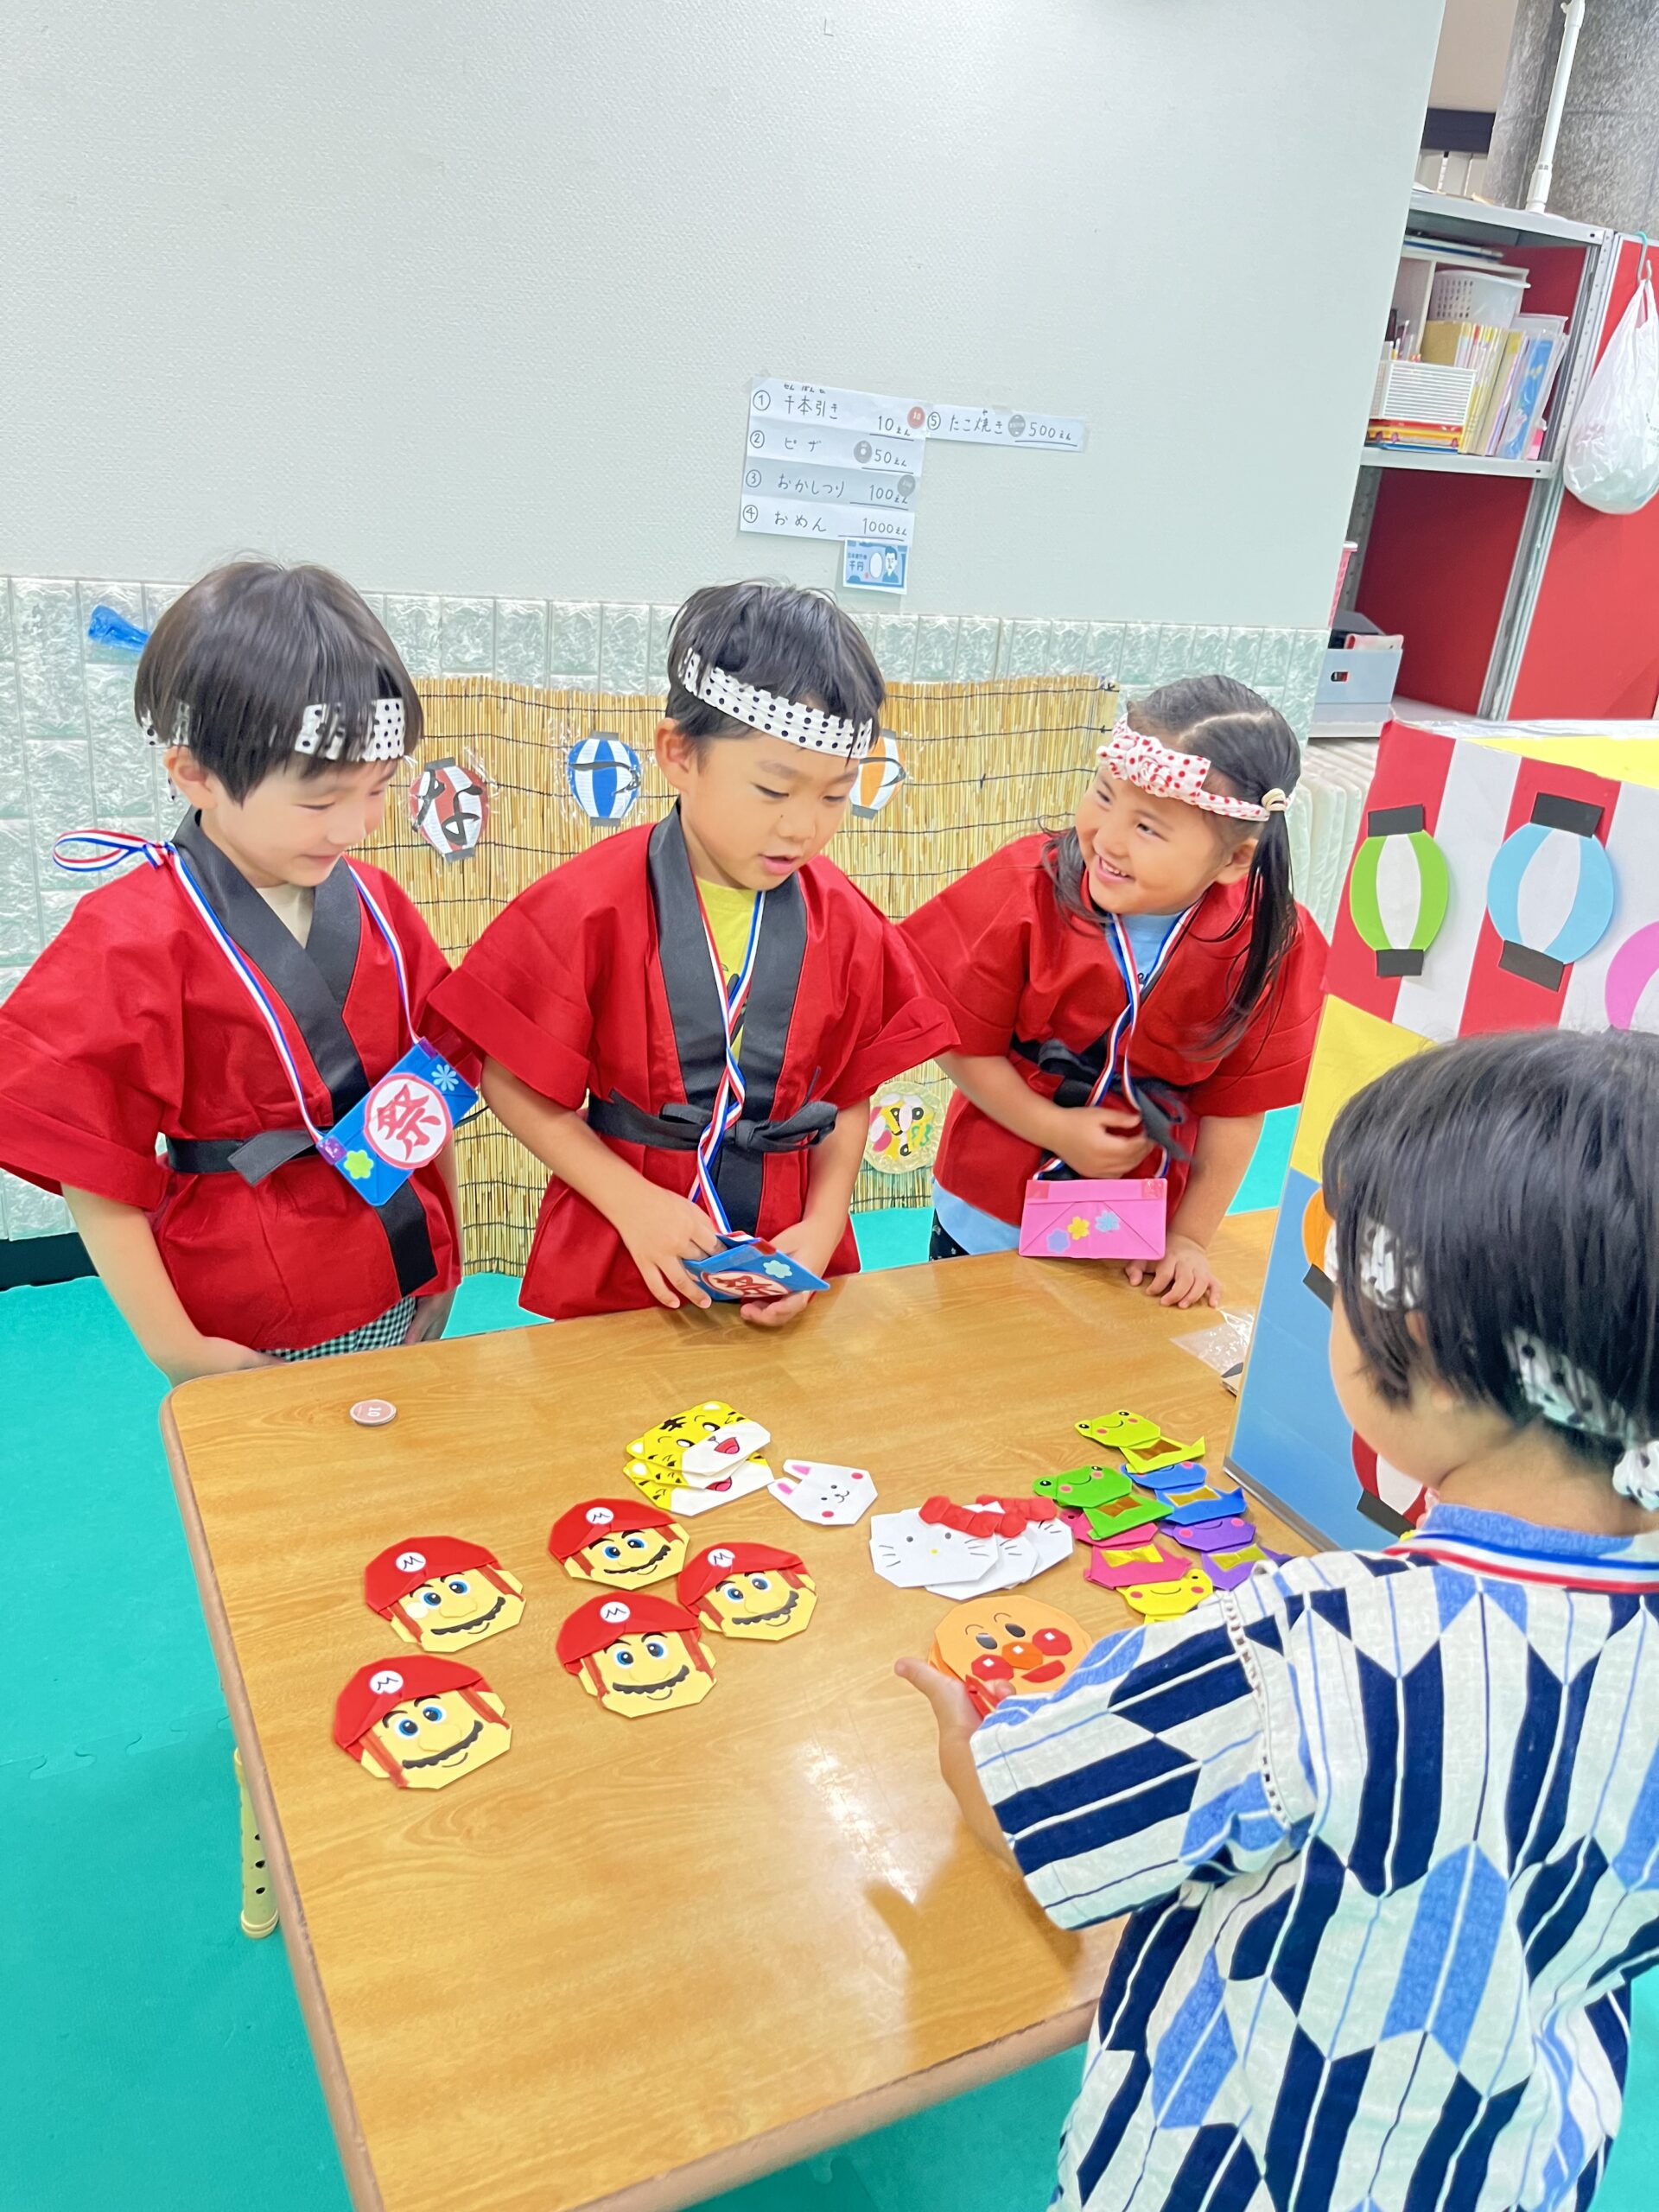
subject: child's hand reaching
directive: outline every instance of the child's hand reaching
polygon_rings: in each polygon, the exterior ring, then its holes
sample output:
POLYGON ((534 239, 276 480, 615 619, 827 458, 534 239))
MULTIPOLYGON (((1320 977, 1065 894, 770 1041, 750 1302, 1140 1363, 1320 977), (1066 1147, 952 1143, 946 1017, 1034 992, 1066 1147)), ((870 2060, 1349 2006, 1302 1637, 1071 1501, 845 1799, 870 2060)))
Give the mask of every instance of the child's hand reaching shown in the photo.
POLYGON ((1146 1156, 1152 1146, 1139 1116, 1130 1109, 1120 1105, 1054 1108, 1054 1131, 1049 1148, 1079 1176, 1086 1179, 1126 1177, 1146 1156))
POLYGON ((1155 1262, 1130 1262, 1124 1271, 1129 1286, 1144 1288, 1146 1294, 1170 1307, 1186 1307, 1203 1303, 1219 1306, 1221 1286, 1204 1248, 1192 1238, 1172 1233, 1166 1236, 1165 1256, 1155 1262))
POLYGON ((967 1825, 988 1850, 1010 1866, 1018 1866, 996 1815, 984 1793, 971 1751, 971 1738, 980 1721, 965 1688, 958 1681, 914 1658, 902 1656, 895 1663, 894 1673, 928 1699, 938 1729, 940 1773, 957 1801, 967 1825))
POLYGON ((689 1199, 633 1176, 632 1186, 612 1203, 611 1219, 656 1303, 673 1310, 683 1301, 706 1309, 714 1300, 682 1264, 686 1258, 719 1254, 725 1247, 709 1215, 689 1199))

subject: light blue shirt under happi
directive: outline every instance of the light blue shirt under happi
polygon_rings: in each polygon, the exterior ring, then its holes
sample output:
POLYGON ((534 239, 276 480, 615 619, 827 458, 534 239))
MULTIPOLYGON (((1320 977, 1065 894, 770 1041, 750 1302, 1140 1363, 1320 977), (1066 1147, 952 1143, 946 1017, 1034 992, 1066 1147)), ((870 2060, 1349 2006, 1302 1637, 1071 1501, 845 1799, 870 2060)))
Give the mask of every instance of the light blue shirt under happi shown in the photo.
POLYGON ((1080 2095, 1065 2126, 1057 2203, 1103 2212, 1539 2212, 1589 2202, 1619 2120, 1627 2046, 1627 1982, 1659 1957, 1659 1536, 1614 1541, 1440 1505, 1394 1551, 1292 1560, 1173 1623, 1137 1628, 1102 1643, 1058 1694, 999 1707, 972 1739, 982 1779, 1038 1900, 1068 1928, 1131 1913, 1103 1993, 1080 2095))

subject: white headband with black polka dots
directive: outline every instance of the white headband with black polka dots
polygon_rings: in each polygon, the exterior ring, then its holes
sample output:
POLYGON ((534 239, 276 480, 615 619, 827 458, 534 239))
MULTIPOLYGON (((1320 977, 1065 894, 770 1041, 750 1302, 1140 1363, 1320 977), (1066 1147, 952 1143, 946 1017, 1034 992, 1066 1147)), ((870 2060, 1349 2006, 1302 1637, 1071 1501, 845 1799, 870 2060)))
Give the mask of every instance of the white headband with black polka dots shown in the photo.
POLYGON ((679 670, 679 682, 696 697, 737 721, 809 750, 860 761, 869 751, 878 730, 874 719, 857 722, 797 702, 736 678, 715 665, 704 668, 697 653, 687 653, 679 670))
MULTIPOLYGON (((350 732, 336 708, 320 702, 306 706, 292 748, 296 753, 336 762, 350 752, 350 732)), ((353 763, 399 760, 406 751, 406 718, 401 698, 379 698, 373 702, 367 734, 361 748, 351 753, 353 763)), ((142 725, 150 743, 171 742, 188 747, 188 706, 180 705, 172 741, 162 740, 147 716, 142 725)))
MULTIPOLYGON (((405 752, 405 712, 401 698, 378 698, 373 704, 367 734, 362 747, 351 754, 354 762, 375 762, 400 760, 405 752)), ((336 709, 322 702, 307 706, 293 747, 296 753, 337 761, 348 751, 351 734, 336 709)))

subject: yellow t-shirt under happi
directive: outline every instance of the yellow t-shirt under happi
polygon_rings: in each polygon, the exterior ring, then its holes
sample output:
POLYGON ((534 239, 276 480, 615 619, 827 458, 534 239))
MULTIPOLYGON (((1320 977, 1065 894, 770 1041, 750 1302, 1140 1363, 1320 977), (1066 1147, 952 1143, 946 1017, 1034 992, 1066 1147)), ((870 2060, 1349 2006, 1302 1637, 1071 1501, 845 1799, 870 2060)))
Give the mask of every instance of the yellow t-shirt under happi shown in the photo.
MULTIPOLYGON (((742 970, 758 892, 712 884, 698 878, 697 885, 728 987, 742 970)), ((734 1043, 741 1049, 741 1029, 734 1043)))

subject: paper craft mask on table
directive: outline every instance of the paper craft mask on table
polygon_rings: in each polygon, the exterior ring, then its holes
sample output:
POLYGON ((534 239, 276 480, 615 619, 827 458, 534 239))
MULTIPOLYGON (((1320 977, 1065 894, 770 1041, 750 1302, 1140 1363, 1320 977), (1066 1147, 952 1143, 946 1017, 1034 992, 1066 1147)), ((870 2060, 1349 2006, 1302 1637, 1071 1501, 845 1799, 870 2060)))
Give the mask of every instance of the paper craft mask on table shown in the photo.
POLYGON ((680 1604, 715 1630, 735 1641, 778 1642, 798 1634, 810 1623, 817 1602, 815 1584, 802 1559, 794 1553, 760 1543, 740 1542, 711 1547, 690 1559, 678 1579, 677 1593, 680 1604))
POLYGON ((553 1525, 547 1548, 573 1578, 623 1589, 639 1589, 677 1575, 684 1563, 689 1541, 685 1529, 664 1510, 636 1496, 629 1499, 610 1498, 588 1500, 571 1508, 553 1525))
POLYGON ((372 1776, 390 1779, 399 1789, 436 1789, 479 1768, 510 1748, 511 1732, 501 1702, 475 1669, 467 1663, 417 1654, 372 1662, 353 1675, 336 1701, 334 1741, 372 1776))
POLYGON ((524 1608, 522 1584, 481 1544, 449 1536, 407 1538, 385 1548, 365 1569, 365 1599, 370 1608, 389 1621, 400 1637, 428 1651, 449 1656, 518 1624, 524 1608))
POLYGON ((651 1502, 682 1516, 696 1515, 765 1487, 772 1480, 772 1469, 759 1454, 771 1440, 769 1432, 723 1402, 707 1402, 662 1421, 627 1445, 626 1477, 651 1502))
POLYGON ((1058 1688, 1071 1675, 1090 1648, 1087 1633, 1070 1614, 1023 1594, 988 1603, 974 1599, 957 1605, 940 1620, 930 1662, 963 1682, 977 1710, 985 1714, 1005 1696, 1046 1694, 1058 1688))
POLYGON ((684 1607, 649 1592, 637 1596, 596 1596, 564 1622, 556 1643, 560 1662, 601 1705, 626 1719, 698 1704, 714 1687, 712 1655, 704 1651, 697 1621, 684 1607))
POLYGON ((1145 1476, 1183 1459, 1202 1459, 1205 1440, 1201 1437, 1191 1443, 1179 1443, 1164 1434, 1160 1423, 1124 1409, 1076 1423, 1078 1433, 1109 1450, 1121 1453, 1125 1467, 1133 1475, 1145 1476))
POLYGON ((868 1470, 801 1459, 785 1459, 782 1472, 770 1485, 771 1494, 800 1518, 820 1525, 849 1526, 857 1522, 877 1497, 876 1486, 868 1470))

